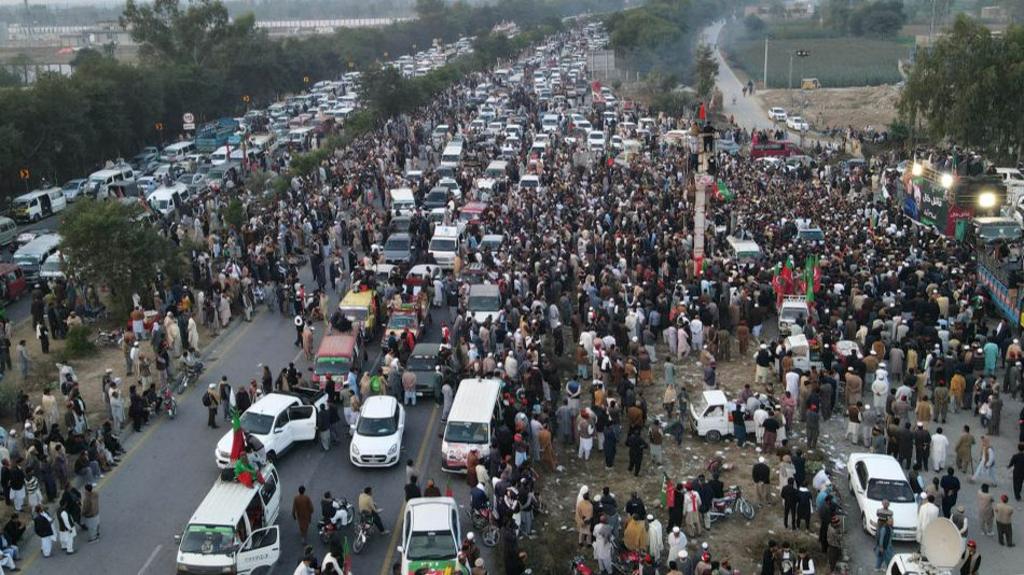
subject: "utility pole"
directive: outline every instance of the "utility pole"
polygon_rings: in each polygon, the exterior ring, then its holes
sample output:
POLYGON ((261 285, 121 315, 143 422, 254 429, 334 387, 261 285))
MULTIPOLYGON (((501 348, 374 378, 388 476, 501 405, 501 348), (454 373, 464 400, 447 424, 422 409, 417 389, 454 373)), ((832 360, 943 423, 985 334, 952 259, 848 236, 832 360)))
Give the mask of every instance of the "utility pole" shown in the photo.
POLYGON ((768 58, 768 36, 765 37, 764 54, 763 77, 763 89, 768 89, 767 82, 768 58))

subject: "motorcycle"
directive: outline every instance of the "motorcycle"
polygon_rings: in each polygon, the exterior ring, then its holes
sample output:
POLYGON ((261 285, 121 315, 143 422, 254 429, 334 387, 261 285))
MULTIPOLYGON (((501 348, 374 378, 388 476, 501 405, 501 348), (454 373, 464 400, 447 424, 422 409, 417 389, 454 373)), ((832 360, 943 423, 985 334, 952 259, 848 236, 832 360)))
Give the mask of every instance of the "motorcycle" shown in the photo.
POLYGON ((489 507, 482 509, 471 509, 471 521, 474 528, 480 534, 481 540, 486 547, 493 547, 497 545, 500 534, 499 528, 494 521, 494 513, 489 507))
POLYGON ((365 547, 374 528, 372 515, 368 513, 361 513, 359 522, 354 536, 352 549, 355 554, 361 553, 365 547))
POLYGON ((336 512, 341 510, 342 514, 338 522, 334 522, 331 518, 321 518, 318 524, 318 531, 320 539, 324 544, 328 543, 335 532, 352 524, 354 517, 353 506, 346 499, 342 498, 333 500, 333 506, 336 512))
POLYGON ((186 358, 180 379, 177 388, 177 393, 182 394, 187 389, 188 385, 197 381, 204 368, 204 364, 196 358, 190 361, 186 358))
POLYGON ((570 561, 569 575, 593 575, 593 570, 585 564, 583 557, 577 556, 570 561))
POLYGON ((110 331, 99 330, 99 331, 94 343, 98 346, 115 347, 119 347, 122 343, 124 339, 123 330, 118 329, 110 331))
POLYGON ((172 391, 170 384, 165 384, 161 390, 160 393, 162 400, 161 410, 166 414, 169 419, 174 419, 177 411, 177 402, 172 391))
POLYGON ((641 552, 628 550, 620 544, 618 550, 612 557, 613 568, 615 572, 623 574, 635 574, 639 572, 641 565, 652 558, 649 554, 641 552))
POLYGON ((748 520, 752 520, 756 512, 752 504, 744 498, 740 487, 735 485, 730 485, 726 491, 723 498, 713 499, 711 509, 709 512, 709 519, 712 524, 717 520, 723 519, 735 513, 738 513, 748 520))

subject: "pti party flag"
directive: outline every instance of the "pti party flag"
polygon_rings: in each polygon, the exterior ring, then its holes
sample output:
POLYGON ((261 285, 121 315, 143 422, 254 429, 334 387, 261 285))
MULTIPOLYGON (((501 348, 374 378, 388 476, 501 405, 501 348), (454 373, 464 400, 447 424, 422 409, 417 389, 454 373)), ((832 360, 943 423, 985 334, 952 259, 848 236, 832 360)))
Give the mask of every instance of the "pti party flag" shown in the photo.
POLYGON ((734 193, 730 190, 726 184, 722 179, 717 179, 717 192, 719 197, 726 202, 731 202, 735 198, 734 193))
POLYGON ((232 441, 230 455, 230 461, 233 462, 239 459, 245 451, 245 438, 240 423, 240 418, 237 409, 231 409, 232 441))

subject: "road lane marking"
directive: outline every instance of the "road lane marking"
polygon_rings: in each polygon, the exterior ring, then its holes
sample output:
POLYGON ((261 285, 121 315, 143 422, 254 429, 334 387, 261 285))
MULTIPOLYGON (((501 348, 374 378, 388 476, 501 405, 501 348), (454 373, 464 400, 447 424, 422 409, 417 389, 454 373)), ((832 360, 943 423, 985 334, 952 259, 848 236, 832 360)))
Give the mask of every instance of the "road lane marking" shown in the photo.
POLYGON ((143 565, 138 572, 138 575, 143 575, 151 565, 162 548, 164 544, 159 544, 152 552, 147 560, 143 565))
MULTIPOLYGON (((401 531, 400 526, 402 521, 404 521, 404 511, 406 503, 404 501, 401 505, 396 519, 394 523, 386 554, 380 570, 379 575, 389 575, 391 565, 401 531)), ((438 407, 435 402, 430 414, 430 419, 420 446, 418 452, 415 464, 415 469, 423 469, 423 461, 432 438, 434 426, 438 420, 438 407)))

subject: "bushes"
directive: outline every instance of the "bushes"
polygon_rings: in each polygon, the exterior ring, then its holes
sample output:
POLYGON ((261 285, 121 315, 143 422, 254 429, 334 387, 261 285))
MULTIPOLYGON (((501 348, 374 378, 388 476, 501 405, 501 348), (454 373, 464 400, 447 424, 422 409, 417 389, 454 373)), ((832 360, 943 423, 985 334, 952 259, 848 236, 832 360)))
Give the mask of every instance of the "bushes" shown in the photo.
POLYGON ((69 329, 67 335, 63 352, 64 358, 61 360, 79 359, 90 355, 94 353, 96 349, 95 345, 91 340, 91 330, 85 326, 76 326, 69 329))

